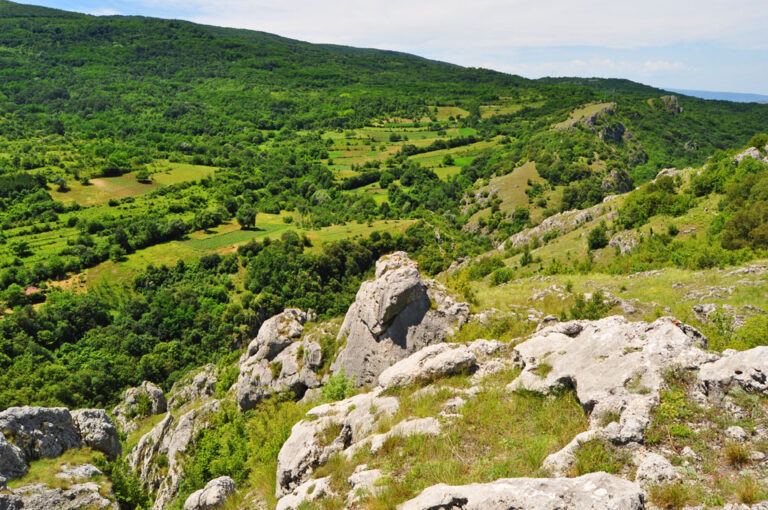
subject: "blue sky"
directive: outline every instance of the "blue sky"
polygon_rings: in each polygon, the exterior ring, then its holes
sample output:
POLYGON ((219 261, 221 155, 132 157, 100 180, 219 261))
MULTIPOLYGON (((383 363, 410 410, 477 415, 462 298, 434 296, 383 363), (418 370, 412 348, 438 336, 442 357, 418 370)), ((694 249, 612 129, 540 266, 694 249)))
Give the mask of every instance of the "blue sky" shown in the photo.
POLYGON ((307 41, 397 50, 468 66, 485 67, 534 78, 544 76, 589 76, 626 78, 660 87, 768 94, 768 11, 763 0, 537 0, 329 0, 86 0, 24 0, 29 3, 101 15, 110 14, 141 15, 184 19, 201 23, 260 30, 307 41))

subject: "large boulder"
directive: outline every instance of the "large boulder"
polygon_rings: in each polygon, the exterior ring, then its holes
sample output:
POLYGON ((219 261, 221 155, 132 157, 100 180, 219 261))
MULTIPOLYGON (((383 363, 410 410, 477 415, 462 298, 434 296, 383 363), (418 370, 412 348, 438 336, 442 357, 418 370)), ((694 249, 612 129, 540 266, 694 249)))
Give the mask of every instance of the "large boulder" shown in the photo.
POLYGON ((379 375, 391 365, 428 345, 441 342, 452 332, 454 327, 466 321, 469 314, 468 304, 456 302, 449 297, 444 287, 436 282, 422 279, 416 263, 403 252, 397 252, 379 259, 376 264, 375 279, 363 283, 346 315, 337 338, 344 344, 332 366, 333 373, 343 371, 359 385, 370 385, 375 383, 379 375))
POLYGON ((123 402, 114 408, 113 413, 116 422, 124 432, 129 432, 135 430, 139 424, 134 419, 138 414, 153 415, 165 413, 167 410, 167 402, 163 390, 156 385, 148 381, 143 381, 140 386, 126 390, 123 402))
POLYGON ((477 483, 463 486, 435 485, 424 490, 419 496, 400 505, 398 510, 426 510, 449 509, 474 510, 517 509, 538 510, 641 510, 645 508, 643 491, 638 485, 615 476, 600 472, 587 474, 577 478, 524 478, 502 479, 486 484, 477 483))
POLYGON ((522 369, 520 376, 508 386, 509 390, 526 390, 547 393, 563 388, 575 389, 576 397, 590 417, 590 430, 579 435, 568 445, 545 460, 544 467, 557 475, 565 474, 573 461, 573 454, 581 443, 600 437, 619 444, 642 441, 651 417, 651 410, 657 405, 664 374, 672 367, 695 369, 717 357, 701 349, 706 348, 706 340, 698 331, 671 318, 662 318, 652 323, 629 322, 623 317, 617 316, 595 321, 572 321, 545 328, 514 348, 513 353, 516 362, 522 369), (619 414, 619 421, 603 426, 604 417, 619 414))
POLYGON ((475 366, 477 359, 475 355, 465 344, 447 344, 443 343, 428 346, 389 367, 380 374, 378 379, 379 385, 386 389, 393 387, 401 387, 416 382, 427 382, 440 377, 450 375, 464 371, 468 371, 475 366))
POLYGON ((229 476, 223 476, 208 482, 204 488, 195 492, 188 497, 184 504, 184 510, 211 510, 222 507, 230 496, 235 493, 235 482, 229 476))
POLYGON ((103 409, 83 409, 74 411, 71 413, 74 424, 84 444, 95 450, 105 453, 110 459, 114 459, 121 454, 121 445, 116 427, 112 420, 103 409))
POLYGON ((704 393, 713 398, 718 398, 734 386, 739 386, 748 391, 759 392, 768 392, 768 346, 760 346, 749 350, 740 352, 732 351, 727 351, 723 357, 716 361, 702 365, 697 377, 699 386, 704 393))
POLYGON ((217 367, 213 364, 207 364, 190 377, 186 377, 174 385, 169 394, 168 409, 176 409, 190 402, 209 399, 214 396, 218 379, 217 367))
POLYGON ((67 450, 81 446, 81 438, 74 424, 70 411, 65 408, 26 407, 12 407, 0 412, 0 430, 7 440, 21 449, 27 461, 45 458, 57 457, 67 450))
POLYGON ((138 476, 143 486, 155 494, 154 510, 163 510, 177 494, 183 475, 183 457, 199 432, 209 426, 208 417, 220 410, 219 400, 212 400, 202 406, 189 411, 176 419, 171 412, 148 433, 144 435, 126 458, 131 468, 138 476))
POLYGON ((19 478, 25 475, 29 467, 23 451, 17 446, 9 442, 4 435, 0 432, 0 478, 3 482, 7 479, 19 478))
POLYGON ((301 398, 307 389, 319 386, 322 379, 316 371, 322 366, 322 355, 320 345, 310 339, 302 339, 305 323, 315 318, 314 314, 296 309, 289 309, 265 321, 261 327, 257 336, 251 343, 240 361, 240 372, 237 385, 237 399, 241 410, 251 409, 264 399, 276 393, 292 392, 296 398, 301 398))

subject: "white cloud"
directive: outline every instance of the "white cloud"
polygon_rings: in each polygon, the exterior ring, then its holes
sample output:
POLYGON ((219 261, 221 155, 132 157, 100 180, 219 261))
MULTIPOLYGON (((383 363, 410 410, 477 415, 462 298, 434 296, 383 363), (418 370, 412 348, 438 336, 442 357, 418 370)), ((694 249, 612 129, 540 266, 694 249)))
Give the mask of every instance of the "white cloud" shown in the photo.
POLYGON ((105 16, 119 15, 123 14, 119 11, 113 9, 107 8, 101 8, 95 10, 86 12, 86 14, 91 14, 97 16, 105 16))
POLYGON ((768 11, 761 0, 701 0, 694 5, 687 0, 541 0, 533 3, 528 0, 384 0, 335 0, 331 2, 312 0, 156 0, 140 0, 147 6, 174 8, 193 13, 194 21, 261 30, 311 41, 410 49, 416 44, 426 50, 460 44, 464 48, 492 48, 502 46, 564 46, 581 45, 620 48, 667 45, 698 41, 719 41, 735 47, 768 49, 764 28, 768 20, 768 11))

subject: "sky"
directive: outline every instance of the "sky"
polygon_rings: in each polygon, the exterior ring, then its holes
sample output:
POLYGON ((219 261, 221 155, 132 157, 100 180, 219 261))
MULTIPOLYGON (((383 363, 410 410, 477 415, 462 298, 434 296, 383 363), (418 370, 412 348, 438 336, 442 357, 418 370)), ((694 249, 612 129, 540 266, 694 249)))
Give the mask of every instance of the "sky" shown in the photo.
POLYGON ((305 41, 395 50, 472 67, 483 67, 533 78, 554 76, 611 77, 625 78, 663 88, 671 88, 768 94, 768 9, 762 0, 329 0, 26 0, 22 2, 99 15, 126 14, 182 19, 200 23, 258 30, 305 41))

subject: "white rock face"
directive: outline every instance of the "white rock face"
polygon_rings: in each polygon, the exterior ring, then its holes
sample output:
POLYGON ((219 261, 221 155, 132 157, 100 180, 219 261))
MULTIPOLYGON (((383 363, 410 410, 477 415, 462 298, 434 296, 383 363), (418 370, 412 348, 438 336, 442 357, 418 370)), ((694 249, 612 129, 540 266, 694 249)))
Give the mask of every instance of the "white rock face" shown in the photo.
POLYGON ((513 349, 514 360, 523 370, 520 376, 507 387, 511 391, 521 389, 549 393, 560 388, 574 388, 579 402, 590 414, 590 431, 578 437, 561 451, 551 455, 545 460, 544 467, 556 474, 562 474, 571 466, 574 451, 580 441, 601 437, 618 444, 643 441, 645 429, 650 421, 650 412, 657 403, 663 376, 668 368, 675 366, 693 369, 717 357, 700 349, 706 346, 706 339, 694 329, 670 318, 662 318, 650 324, 642 322, 628 322, 624 317, 610 317, 596 321, 575 321, 559 324, 542 330, 513 349), (620 420, 603 427, 599 426, 603 417, 610 413, 620 413, 620 420))
POLYGON ((213 398, 218 380, 217 368, 214 364, 206 365, 190 379, 186 379, 176 383, 169 393, 168 408, 175 409, 187 403, 200 399, 213 398))
POLYGON ((347 498, 348 507, 359 501, 366 496, 372 496, 376 495, 378 489, 377 484, 383 477, 383 473, 378 469, 357 469, 348 479, 351 489, 347 498))
POLYGON ((763 392, 768 391, 768 346, 760 346, 749 350, 731 353, 714 362, 702 365, 698 375, 698 383, 702 391, 711 398, 719 399, 723 393, 736 386, 740 386, 748 391, 763 392))
POLYGON ((234 481, 229 476, 223 476, 209 481, 204 488, 197 491, 190 495, 185 502, 184 506, 184 510, 212 510, 220 507, 224 505, 226 501, 236 490, 234 481))
POLYGON ((120 445, 116 429, 113 422, 103 410, 97 409, 80 410, 71 412, 65 408, 12 407, 0 412, 0 477, 9 479, 21 477, 26 473, 30 462, 42 458, 57 457, 70 448, 78 448, 84 444, 113 458, 120 454, 120 445))
POLYGON ((114 408, 112 413, 117 424, 123 432, 130 432, 136 429, 138 422, 131 417, 138 412, 139 400, 140 396, 146 396, 149 400, 150 404, 149 415, 164 414, 167 410, 167 403, 165 395, 161 388, 149 381, 143 381, 140 386, 126 390, 123 402, 114 408))
POLYGON ((312 501, 319 498, 330 494, 330 488, 331 476, 322 478, 309 480, 294 489, 294 491, 280 499, 277 504, 276 510, 297 510, 301 504, 308 501, 312 501))
MULTIPOLYGON (((737 166, 744 158, 750 157, 756 160, 756 161, 768 163, 768 157, 764 157, 755 147, 750 147, 742 152, 735 156, 734 162, 737 166)), ((768 146, 766 146, 766 151, 768 151, 768 146)))
POLYGON ((437 378, 469 370, 476 365, 476 356, 467 346, 460 344, 448 344, 442 343, 425 347, 408 357, 394 364, 379 375, 378 381, 380 386, 384 388, 401 387, 419 381, 430 381, 437 378))
POLYGON ((417 266, 403 251, 380 258, 376 265, 375 279, 363 283, 346 315, 339 334, 339 339, 347 343, 331 366, 334 373, 344 370, 347 375, 353 377, 358 385, 375 385, 378 376, 391 365, 426 346, 440 342, 452 332, 453 328, 464 323, 469 315, 469 306, 451 299, 443 286, 434 281, 422 279, 417 266))
POLYGON ((301 340, 304 323, 315 318, 313 314, 296 309, 288 309, 266 321, 261 327, 257 336, 251 343, 240 361, 240 373, 237 385, 237 399, 241 410, 251 409, 264 399, 276 393, 291 391, 299 400, 308 389, 320 386, 320 378, 315 371, 322 365, 322 355, 320 345, 308 339, 301 340))
POLYGON ((144 486, 156 495, 154 510, 163 510, 177 494, 183 474, 181 463, 183 455, 199 431, 208 425, 206 418, 220 410, 219 400, 212 400, 199 408, 191 410, 177 419, 170 413, 148 433, 142 437, 137 445, 126 457, 131 468, 138 476, 144 486), (167 458, 167 470, 158 466, 158 459, 161 455, 167 458))
POLYGON ((417 497, 400 505, 397 510, 440 510, 444 509, 479 510, 500 510, 515 509, 540 510, 644 510, 644 493, 638 485, 615 476, 604 473, 592 473, 576 478, 547 478, 541 479, 527 478, 502 479, 486 484, 473 484, 462 486, 435 485, 426 489, 417 497))
POLYGON ((635 454, 634 461, 637 467, 635 481, 645 488, 649 486, 667 483, 677 480, 679 476, 675 469, 667 459, 660 455, 655 453, 640 451, 635 454))
POLYGON ((115 424, 103 409, 83 409, 77 410, 71 412, 74 424, 80 435, 84 444, 95 450, 103 452, 112 460, 121 454, 122 450, 115 424))
POLYGON ((374 429, 374 425, 379 419, 390 416, 396 412, 399 406, 398 400, 394 397, 383 397, 379 395, 383 389, 379 388, 369 393, 363 393, 341 401, 315 407, 307 413, 309 419, 301 421, 293 426, 291 434, 280 450, 276 476, 276 496, 281 497, 292 492, 297 487, 307 480, 315 468, 325 463, 333 453, 340 452, 370 436, 374 429), (321 440, 322 433, 332 427, 339 430, 335 437, 324 444, 321 440))

